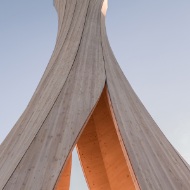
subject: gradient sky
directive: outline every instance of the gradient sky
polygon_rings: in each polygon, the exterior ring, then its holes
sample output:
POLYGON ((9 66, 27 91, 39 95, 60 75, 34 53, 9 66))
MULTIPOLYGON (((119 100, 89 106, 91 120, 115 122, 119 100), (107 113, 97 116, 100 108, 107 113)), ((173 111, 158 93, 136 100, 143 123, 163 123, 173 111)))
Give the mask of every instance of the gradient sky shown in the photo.
MULTIPOLYGON (((107 15, 107 29, 108 35, 112 48, 121 67, 135 91, 156 122, 169 140, 185 159, 190 164, 190 57, 190 0, 161 0, 157 1, 147 0, 109 0, 109 7, 107 15)), ((5 0, 0 2, 0 144, 24 110, 34 91, 51 56, 55 43, 57 31, 57 15, 53 5, 53 0, 33 0, 29 1, 23 0, 5 0)), ((87 189, 81 179, 82 174, 77 163, 76 151, 74 154, 72 182, 71 190, 79 189, 83 190, 87 189)))

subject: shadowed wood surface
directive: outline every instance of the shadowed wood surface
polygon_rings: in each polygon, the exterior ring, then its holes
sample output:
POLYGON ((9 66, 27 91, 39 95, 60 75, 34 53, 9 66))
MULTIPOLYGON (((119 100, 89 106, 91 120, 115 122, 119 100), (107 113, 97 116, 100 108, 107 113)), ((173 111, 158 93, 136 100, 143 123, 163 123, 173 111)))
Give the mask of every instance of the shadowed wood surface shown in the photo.
MULTIPOLYGON (((189 166, 181 157, 172 146, 157 126, 136 95, 122 72, 110 48, 106 33, 105 24, 105 18, 107 7, 107 0, 103 4, 103 0, 55 0, 54 4, 58 13, 58 33, 55 48, 49 63, 39 84, 34 94, 25 111, 4 141, 0 146, 0 189, 9 190, 50 190, 54 189, 62 175, 65 167, 66 161, 82 132, 101 95, 106 82, 110 99, 109 106, 111 109, 112 121, 109 127, 114 123, 124 155, 129 171, 134 170, 131 175, 134 183, 136 179, 141 190, 189 190, 190 184, 190 173, 189 166)), ((100 145, 104 140, 109 141, 108 137, 103 138, 102 130, 99 129, 99 124, 94 122, 100 120, 98 113, 93 116, 93 121, 89 121, 96 129, 96 146, 98 146, 97 139, 101 138, 100 145)), ((105 169, 102 175, 106 173, 105 185, 109 183, 111 189, 116 188, 108 181, 115 178, 112 171, 104 161, 107 157, 104 155, 99 165, 103 164, 105 169)), ((111 154, 109 148, 105 148, 103 145, 96 149, 100 153, 108 151, 106 154, 111 154)), ((105 133, 111 133, 111 129, 109 130, 105 129, 105 133)), ((85 171, 86 179, 88 176, 85 171)), ((92 127, 92 135, 94 131, 92 127)), ((135 186, 136 190, 139 188, 135 186)))

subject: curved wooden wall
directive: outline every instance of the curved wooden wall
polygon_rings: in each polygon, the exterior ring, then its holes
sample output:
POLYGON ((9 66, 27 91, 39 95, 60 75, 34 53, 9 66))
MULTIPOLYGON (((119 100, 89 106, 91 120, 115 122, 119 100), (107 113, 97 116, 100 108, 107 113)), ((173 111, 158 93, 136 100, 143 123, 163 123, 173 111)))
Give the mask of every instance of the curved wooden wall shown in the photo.
POLYGON ((178 189, 188 190, 190 186, 190 171, 186 164, 169 142, 161 131, 134 92, 119 66, 110 47, 106 32, 104 15, 102 13, 102 24, 101 29, 103 52, 105 64, 106 76, 106 80, 108 85, 108 89, 114 113, 121 136, 128 154, 138 182, 141 189, 146 190, 180 190, 178 189))
POLYGON ((136 176, 133 175, 129 169, 128 165, 130 161, 126 159, 122 150, 118 135, 117 136, 116 128, 114 124, 107 95, 106 88, 105 88, 98 103, 89 120, 84 130, 77 143, 78 152, 85 176, 90 190, 136 190, 140 188, 136 188, 135 189, 135 185, 139 187, 133 182, 137 180, 132 178, 136 176))
POLYGON ((63 6, 64 0, 59 0, 58 14, 64 17, 59 19, 59 32, 56 47, 49 64, 39 85, 32 99, 23 115, 9 134, 1 146, 0 159, 0 189, 12 189, 16 190, 25 189, 35 190, 42 189, 46 190, 54 188, 55 184, 67 158, 74 146, 83 126, 99 98, 105 84, 105 72, 104 65, 101 42, 101 13, 102 1, 98 0, 65 0, 65 9, 63 6), (65 14, 61 14, 63 8, 65 14))
POLYGON ((103 4, 103 0, 55 0, 54 4, 57 10, 59 22, 58 33, 55 48, 49 63, 39 84, 34 94, 25 111, 4 141, 0 146, 0 189, 9 190, 53 190, 59 180, 60 173, 64 170, 66 162, 82 132, 100 97, 106 82, 110 99, 117 128, 117 133, 121 135, 120 138, 124 145, 123 149, 128 155, 131 166, 140 188, 144 190, 189 190, 190 184, 190 172, 189 167, 171 145, 160 130, 146 110, 134 92, 120 69, 116 60, 110 48, 106 33, 105 24, 105 18, 107 6, 107 0, 103 4))

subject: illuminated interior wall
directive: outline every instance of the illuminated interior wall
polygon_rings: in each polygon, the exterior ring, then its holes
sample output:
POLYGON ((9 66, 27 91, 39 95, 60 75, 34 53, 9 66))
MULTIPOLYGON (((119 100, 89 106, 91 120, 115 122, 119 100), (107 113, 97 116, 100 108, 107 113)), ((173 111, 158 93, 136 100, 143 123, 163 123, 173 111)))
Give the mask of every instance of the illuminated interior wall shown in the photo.
MULTIPOLYGON (((112 115, 109 102, 109 98, 107 92, 105 88, 99 100, 97 105, 83 131, 77 143, 77 149, 80 160, 82 167, 88 186, 90 190, 133 190, 138 189, 138 185, 135 184, 136 180, 133 171, 131 171, 130 161, 127 158, 123 152, 122 143, 118 136, 112 115)), ((64 169, 59 178, 56 190, 67 189, 65 188, 61 188, 62 186, 69 188, 68 181, 65 181, 64 178, 70 180, 69 175, 63 173, 71 170, 67 164, 64 169)))

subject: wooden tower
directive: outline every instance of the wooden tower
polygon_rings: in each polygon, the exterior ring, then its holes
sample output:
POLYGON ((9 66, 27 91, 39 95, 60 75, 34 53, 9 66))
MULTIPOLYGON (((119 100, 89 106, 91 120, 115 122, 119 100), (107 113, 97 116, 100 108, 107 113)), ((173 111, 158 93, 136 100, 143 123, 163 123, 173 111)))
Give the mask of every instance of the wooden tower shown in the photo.
POLYGON ((76 145, 85 177, 90 190, 190 190, 190 169, 188 165, 172 146, 160 130, 134 92, 121 70, 112 52, 107 38, 105 26, 105 18, 108 0, 71 0, 55 0, 54 4, 58 14, 59 24, 56 45, 50 61, 36 90, 26 109, 0 147, 0 190, 69 190, 72 153, 73 149, 76 145))

